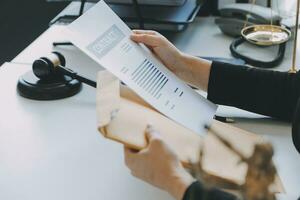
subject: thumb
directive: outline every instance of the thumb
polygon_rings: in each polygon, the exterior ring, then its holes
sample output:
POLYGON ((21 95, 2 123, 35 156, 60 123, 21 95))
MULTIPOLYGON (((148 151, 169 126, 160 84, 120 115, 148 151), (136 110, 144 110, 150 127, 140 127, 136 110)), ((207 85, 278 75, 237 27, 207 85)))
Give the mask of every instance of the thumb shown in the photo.
POLYGON ((148 142, 150 142, 156 139, 161 139, 161 136, 159 132, 155 130, 153 126, 152 125, 148 125, 145 131, 146 138, 148 142))
POLYGON ((160 46, 161 42, 161 38, 160 37, 156 35, 142 34, 137 34, 133 33, 130 37, 133 41, 138 43, 142 43, 149 47, 150 47, 154 48, 152 47, 160 46))

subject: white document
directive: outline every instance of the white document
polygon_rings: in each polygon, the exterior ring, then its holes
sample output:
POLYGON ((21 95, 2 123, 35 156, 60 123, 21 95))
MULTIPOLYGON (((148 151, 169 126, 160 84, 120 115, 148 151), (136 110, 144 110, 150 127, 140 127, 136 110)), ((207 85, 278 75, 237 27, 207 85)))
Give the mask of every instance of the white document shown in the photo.
POLYGON ((92 8, 81 17, 68 26, 69 38, 71 42, 102 66, 115 75, 132 89, 146 101, 163 114, 171 119, 201 135, 206 133, 204 126, 210 124, 216 112, 217 106, 210 102, 190 88, 165 67, 144 45, 137 44, 130 40, 130 36, 132 32, 122 20, 109 8, 104 1, 101 1, 92 8))

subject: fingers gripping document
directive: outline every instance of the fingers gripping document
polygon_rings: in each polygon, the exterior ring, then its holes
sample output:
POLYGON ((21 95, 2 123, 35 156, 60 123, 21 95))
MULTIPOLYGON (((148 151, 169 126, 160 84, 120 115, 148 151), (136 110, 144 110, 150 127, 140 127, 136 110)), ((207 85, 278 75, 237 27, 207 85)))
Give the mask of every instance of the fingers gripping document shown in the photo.
POLYGON ((210 124, 215 114, 217 107, 193 90, 179 79, 170 71, 143 45, 134 43, 130 38, 132 32, 127 26, 107 5, 104 1, 101 1, 82 16, 67 27, 70 41, 90 57, 121 80, 152 106, 160 112, 169 118, 201 135, 205 134, 204 124, 210 124))

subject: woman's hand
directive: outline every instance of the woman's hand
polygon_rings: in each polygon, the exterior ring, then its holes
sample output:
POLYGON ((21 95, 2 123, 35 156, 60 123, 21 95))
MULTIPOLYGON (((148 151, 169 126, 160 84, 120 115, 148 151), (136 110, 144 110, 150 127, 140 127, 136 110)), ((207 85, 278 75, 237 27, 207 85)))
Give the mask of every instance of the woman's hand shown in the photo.
POLYGON ((131 39, 136 42, 145 44, 163 63, 166 67, 167 67, 173 72, 177 74, 181 71, 185 71, 185 67, 183 63, 183 54, 170 42, 163 36, 157 32, 154 31, 134 30, 132 36, 131 34, 131 39))
POLYGON ((172 150, 164 143, 160 137, 159 133, 153 130, 153 128, 149 126, 146 131, 146 136, 149 142, 148 147, 140 152, 135 152, 132 150, 125 147, 125 162, 128 167, 131 171, 132 175, 145 181, 153 185, 170 193, 174 197, 179 200, 181 200, 187 188, 191 185, 194 180, 191 175, 186 172, 182 166, 178 158, 172 150))
POLYGON ((160 34, 154 31, 134 30, 132 36, 131 34, 131 39, 136 42, 145 44, 162 62, 165 66, 180 78, 191 85, 202 89, 207 91, 211 65, 211 62, 191 56, 185 54, 180 51, 170 42, 166 38, 160 34))

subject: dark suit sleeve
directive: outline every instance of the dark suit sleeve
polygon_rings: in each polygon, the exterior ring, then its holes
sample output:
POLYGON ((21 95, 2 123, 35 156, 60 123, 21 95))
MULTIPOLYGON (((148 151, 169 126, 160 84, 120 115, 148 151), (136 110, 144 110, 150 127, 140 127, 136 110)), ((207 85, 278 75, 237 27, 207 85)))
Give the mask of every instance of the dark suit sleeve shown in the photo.
POLYGON ((187 190, 185 193, 183 200, 237 200, 236 196, 230 194, 217 189, 211 188, 213 189, 205 189, 201 183, 197 181, 192 184, 191 185, 187 190))
POLYGON ((217 104, 232 106, 256 113, 290 121, 293 117, 300 91, 300 76, 299 72, 296 74, 292 74, 285 72, 279 72, 259 69, 242 66, 237 66, 218 62, 214 62, 211 69, 208 90, 208 99, 217 104))

